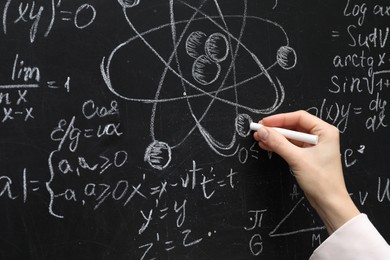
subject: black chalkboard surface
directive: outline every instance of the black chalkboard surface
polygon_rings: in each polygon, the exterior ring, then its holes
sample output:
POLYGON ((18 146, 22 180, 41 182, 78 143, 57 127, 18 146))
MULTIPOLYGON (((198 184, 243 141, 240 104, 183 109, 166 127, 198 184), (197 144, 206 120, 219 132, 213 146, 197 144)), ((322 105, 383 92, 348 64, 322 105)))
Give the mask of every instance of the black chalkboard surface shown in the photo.
POLYGON ((114 1, 92 0, 3 0, 0 4, 2 19, 0 37, 0 259, 308 259, 314 249, 326 239, 327 234, 321 221, 307 202, 284 161, 276 155, 259 150, 251 135, 248 124, 270 114, 304 109, 339 127, 342 141, 341 154, 347 185, 354 201, 369 217, 385 238, 390 241, 390 167, 388 163, 390 144, 388 107, 390 86, 390 5, 389 1, 337 0, 325 1, 289 0, 122 0, 114 1))

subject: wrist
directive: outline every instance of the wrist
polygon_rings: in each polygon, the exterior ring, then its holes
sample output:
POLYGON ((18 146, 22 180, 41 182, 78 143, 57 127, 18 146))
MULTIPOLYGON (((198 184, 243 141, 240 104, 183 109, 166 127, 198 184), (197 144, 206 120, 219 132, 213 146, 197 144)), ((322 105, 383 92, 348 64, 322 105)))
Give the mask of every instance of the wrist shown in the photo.
POLYGON ((317 212, 324 223, 327 229, 329 234, 331 234, 351 219, 356 216, 360 214, 360 212, 350 197, 348 193, 336 196, 329 197, 325 200, 315 203, 314 207, 317 212))

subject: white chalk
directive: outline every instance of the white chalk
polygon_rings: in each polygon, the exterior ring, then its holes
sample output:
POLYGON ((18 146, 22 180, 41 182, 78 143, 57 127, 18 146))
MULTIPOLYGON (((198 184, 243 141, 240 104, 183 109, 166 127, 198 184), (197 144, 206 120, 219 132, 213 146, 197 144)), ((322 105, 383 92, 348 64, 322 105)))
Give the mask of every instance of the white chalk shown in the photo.
MULTIPOLYGON (((318 136, 301 132, 291 130, 282 128, 275 127, 271 127, 274 129, 278 132, 280 133, 287 138, 293 140, 300 141, 311 144, 315 144, 314 145, 318 143, 318 136)), ((265 126, 264 125, 257 123, 252 123, 254 122, 250 123, 250 129, 254 131, 256 131, 260 128, 265 126)))

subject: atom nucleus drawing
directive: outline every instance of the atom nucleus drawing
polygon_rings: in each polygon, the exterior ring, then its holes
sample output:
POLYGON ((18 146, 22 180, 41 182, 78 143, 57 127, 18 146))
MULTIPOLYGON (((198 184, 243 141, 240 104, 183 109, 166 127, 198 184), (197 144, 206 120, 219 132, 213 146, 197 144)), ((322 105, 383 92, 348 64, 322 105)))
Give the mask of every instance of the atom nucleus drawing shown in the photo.
POLYGON ((112 93, 122 99, 131 102, 141 102, 151 105, 150 116, 150 135, 152 140, 149 146, 145 148, 145 159, 151 167, 161 170, 169 166, 173 150, 178 147, 195 131, 199 132, 209 147, 218 155, 227 157, 236 154, 238 150, 237 136, 245 137, 250 134, 249 123, 253 120, 249 114, 267 115, 277 110, 284 101, 285 93, 282 83, 271 71, 276 66, 288 71, 295 67, 297 59, 296 51, 290 46, 288 37, 282 26, 272 21, 256 16, 248 15, 248 0, 227 1, 211 0, 194 1, 160 0, 158 5, 152 5, 150 1, 132 0, 117 0, 123 8, 123 14, 134 35, 116 47, 108 57, 104 57, 101 64, 101 72, 107 86, 112 93), (214 117, 223 110, 223 118, 214 117), (222 121, 225 128, 222 135, 220 129, 222 121), (148 6, 156 6, 152 11, 148 6), (228 8, 229 14, 224 13, 228 8), (232 15, 231 10, 237 12, 232 15))

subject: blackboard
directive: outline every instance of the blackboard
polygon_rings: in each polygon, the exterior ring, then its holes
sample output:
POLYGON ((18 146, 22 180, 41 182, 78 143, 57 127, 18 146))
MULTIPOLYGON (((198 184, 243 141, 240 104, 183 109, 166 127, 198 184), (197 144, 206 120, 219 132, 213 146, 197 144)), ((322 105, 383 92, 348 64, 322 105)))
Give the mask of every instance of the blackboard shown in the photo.
POLYGON ((271 114, 303 109, 337 126, 341 134, 341 156, 348 188, 354 201, 369 217, 385 238, 390 241, 390 167, 388 161, 390 143, 388 107, 390 86, 390 5, 389 1, 335 0, 326 1, 290 0, 121 0, 115 1, 93 0, 3 0, 0 4, 1 19, 0 48, 0 259, 308 259, 313 250, 328 237, 323 224, 304 197, 285 162, 277 155, 260 150, 250 134, 249 122, 271 114))

